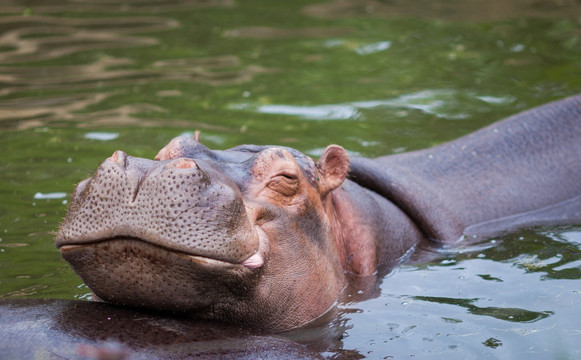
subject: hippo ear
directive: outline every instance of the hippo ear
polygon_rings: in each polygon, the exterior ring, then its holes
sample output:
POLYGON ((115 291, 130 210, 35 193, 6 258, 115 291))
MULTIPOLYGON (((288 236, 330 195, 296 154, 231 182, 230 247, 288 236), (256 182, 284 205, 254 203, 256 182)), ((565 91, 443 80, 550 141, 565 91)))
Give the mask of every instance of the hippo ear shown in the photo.
POLYGON ((324 151, 317 164, 319 171, 318 177, 321 193, 324 195, 340 186, 346 178, 349 168, 349 158, 346 151, 341 146, 335 145, 329 145, 324 151))

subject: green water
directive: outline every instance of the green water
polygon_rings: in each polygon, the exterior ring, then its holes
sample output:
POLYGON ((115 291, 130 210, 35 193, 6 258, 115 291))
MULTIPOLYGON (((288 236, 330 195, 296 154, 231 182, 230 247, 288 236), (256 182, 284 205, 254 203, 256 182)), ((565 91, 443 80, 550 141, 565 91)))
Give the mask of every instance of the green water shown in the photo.
MULTIPOLYGON (((117 148, 132 155, 152 158, 172 137, 199 129, 206 146, 222 149, 244 143, 289 145, 315 157, 330 143, 340 144, 354 154, 374 156, 428 147, 462 135, 521 110, 581 92, 581 2, 471 1, 293 2, 208 0, 130 1, 0 1, 0 266, 0 297, 86 298, 89 291, 55 250, 52 236, 63 216, 74 184, 87 176, 117 148)), ((528 358, 579 358, 581 351, 581 319, 577 308, 581 300, 581 227, 528 229, 472 247, 442 250, 428 263, 403 266, 382 281, 380 290, 371 299, 338 304, 341 311, 334 324, 334 340, 306 344, 327 358, 528 358)))

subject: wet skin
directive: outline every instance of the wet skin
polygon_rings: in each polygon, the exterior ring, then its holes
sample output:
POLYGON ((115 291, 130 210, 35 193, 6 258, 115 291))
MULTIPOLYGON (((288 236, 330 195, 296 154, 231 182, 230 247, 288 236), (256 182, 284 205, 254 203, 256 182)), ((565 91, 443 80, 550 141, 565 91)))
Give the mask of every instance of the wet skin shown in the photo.
POLYGON ((36 359, 94 359, 98 360, 147 359, 264 359, 323 359, 316 352, 283 337, 255 334, 236 327, 196 320, 181 319, 145 311, 138 311, 102 303, 81 301, 29 299, 10 300, 0 299, 0 356, 3 360, 36 359))
POLYGON ((266 331, 282 331, 302 326, 324 314, 336 301, 350 278, 380 275, 398 263, 421 241, 452 243, 467 237, 484 237, 521 226, 580 222, 581 216, 581 116, 581 95, 524 112, 454 141, 425 150, 373 159, 349 158, 343 147, 330 145, 317 162, 292 148, 246 145, 223 151, 210 150, 195 139, 176 137, 152 160, 132 157, 118 150, 103 163, 92 177, 80 183, 75 190, 68 213, 56 237, 57 248, 98 298, 109 303, 175 312, 189 318, 210 319, 266 331))

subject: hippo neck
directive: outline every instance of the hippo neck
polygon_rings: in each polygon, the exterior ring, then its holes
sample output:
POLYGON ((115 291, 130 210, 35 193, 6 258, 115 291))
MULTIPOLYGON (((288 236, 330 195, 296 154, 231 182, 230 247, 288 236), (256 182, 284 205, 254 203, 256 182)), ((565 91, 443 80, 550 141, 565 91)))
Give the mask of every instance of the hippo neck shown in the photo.
POLYGON ((457 240, 461 238, 464 227, 459 218, 449 210, 444 199, 442 199, 438 191, 432 187, 430 183, 419 177, 414 175, 408 167, 394 165, 387 167, 374 160, 363 158, 353 158, 351 162, 350 173, 351 179, 360 185, 378 194, 387 201, 394 204, 406 214, 422 232, 426 238, 440 242, 457 240))
MULTIPOLYGON (((568 219, 571 215, 569 199, 581 199, 581 184, 578 180, 581 176, 581 147, 581 96, 576 96, 526 111, 490 125, 476 132, 453 141, 427 149, 373 159, 351 158, 350 178, 362 186, 375 192, 398 206, 412 219, 429 239, 439 242, 453 242, 461 239, 466 228, 487 222, 497 221, 545 208, 551 212, 552 219, 568 219)), ((481 236, 487 236, 486 230, 482 230, 481 236)), ((505 221, 503 226, 508 227, 510 221, 505 221)))
POLYGON ((400 259, 424 238, 421 232, 411 219, 400 209, 387 199, 375 193, 364 188, 352 181, 346 180, 342 187, 332 192, 331 200, 332 212, 331 218, 335 232, 339 256, 345 270, 358 275, 364 276, 387 271, 399 263, 400 259))

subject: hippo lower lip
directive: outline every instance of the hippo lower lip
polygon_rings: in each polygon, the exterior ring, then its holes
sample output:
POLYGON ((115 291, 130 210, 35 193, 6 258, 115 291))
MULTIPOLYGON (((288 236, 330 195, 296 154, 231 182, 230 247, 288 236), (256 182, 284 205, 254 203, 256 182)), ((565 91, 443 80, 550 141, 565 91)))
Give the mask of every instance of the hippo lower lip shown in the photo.
POLYGON ((76 243, 70 242, 60 247, 61 254, 76 270, 97 297, 105 301, 131 306, 136 306, 167 311, 207 311, 211 306, 211 301, 206 295, 215 293, 214 296, 235 297, 242 293, 244 287, 239 285, 256 278, 258 273, 247 266, 190 254, 159 246, 141 238, 121 237, 107 238, 85 243, 76 243), (83 263, 91 263, 91 268, 79 267, 83 263))
POLYGON ((262 256, 259 252, 254 254, 244 261, 238 264, 212 258, 205 256, 189 253, 174 249, 169 248, 154 244, 144 239, 132 237, 124 237, 120 236, 116 237, 103 239, 99 239, 89 242, 84 242, 81 244, 68 244, 60 246, 59 249, 62 255, 66 257, 66 253, 72 251, 86 249, 93 247, 98 244, 121 242, 136 242, 148 245, 159 250, 168 252, 185 257, 198 264, 215 267, 223 267, 240 266, 252 269, 258 268, 263 265, 262 256))

